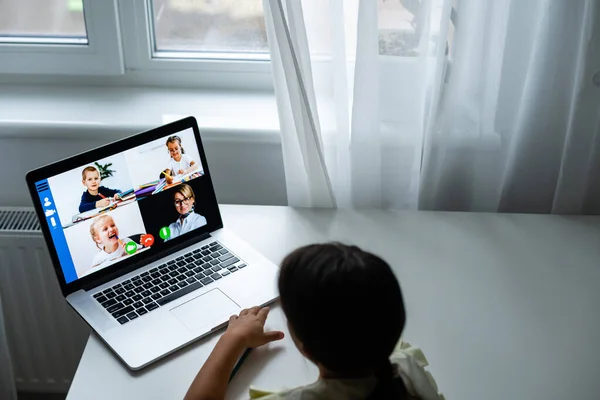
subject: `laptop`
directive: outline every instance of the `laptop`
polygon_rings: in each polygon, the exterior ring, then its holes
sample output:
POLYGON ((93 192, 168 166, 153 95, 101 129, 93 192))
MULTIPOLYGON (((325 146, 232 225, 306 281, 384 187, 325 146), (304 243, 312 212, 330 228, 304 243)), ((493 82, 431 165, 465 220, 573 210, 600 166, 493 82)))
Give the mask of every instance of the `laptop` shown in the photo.
POLYGON ((278 268, 253 248, 224 227, 196 120, 190 117, 106 145, 29 172, 26 179, 63 295, 68 303, 131 370, 138 370, 174 351, 225 326, 230 316, 244 308, 266 305, 277 298, 276 280, 278 268))

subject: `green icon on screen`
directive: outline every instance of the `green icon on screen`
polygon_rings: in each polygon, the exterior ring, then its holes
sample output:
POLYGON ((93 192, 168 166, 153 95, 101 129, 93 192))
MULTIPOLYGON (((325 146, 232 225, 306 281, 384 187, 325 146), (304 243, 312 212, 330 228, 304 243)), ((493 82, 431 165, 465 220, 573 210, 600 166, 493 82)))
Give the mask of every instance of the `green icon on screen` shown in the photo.
POLYGON ((169 238, 171 234, 170 229, 169 227, 162 227, 159 232, 159 236, 164 240, 168 239, 169 238))
POLYGON ((130 255, 134 254, 137 250, 137 245, 133 242, 128 242, 125 247, 125 249, 126 253, 130 255))

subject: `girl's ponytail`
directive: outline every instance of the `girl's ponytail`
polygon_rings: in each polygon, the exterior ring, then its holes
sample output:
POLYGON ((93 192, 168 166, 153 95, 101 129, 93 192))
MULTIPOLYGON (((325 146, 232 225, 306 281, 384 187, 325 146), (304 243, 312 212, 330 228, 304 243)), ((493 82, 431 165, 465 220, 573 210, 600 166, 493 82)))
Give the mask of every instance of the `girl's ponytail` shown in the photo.
POLYGON ((393 366, 387 358, 381 364, 380 369, 376 372, 377 383, 375 388, 367 400, 385 400, 408 399, 408 393, 401 377, 396 374, 394 364, 393 366))

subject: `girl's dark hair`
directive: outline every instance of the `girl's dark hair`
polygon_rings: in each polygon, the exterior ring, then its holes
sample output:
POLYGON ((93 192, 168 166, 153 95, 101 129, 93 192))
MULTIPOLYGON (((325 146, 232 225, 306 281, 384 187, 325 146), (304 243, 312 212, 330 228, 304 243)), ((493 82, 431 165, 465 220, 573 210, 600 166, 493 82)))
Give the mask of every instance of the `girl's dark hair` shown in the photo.
POLYGON ((338 243, 308 245, 295 250, 282 261, 278 284, 281 303, 291 329, 309 357, 331 371, 344 376, 360 376, 375 370, 378 380, 377 386, 369 398, 402 400, 408 396, 401 378, 395 376, 389 357, 398 341, 404 328, 406 317, 400 286, 388 264, 380 258, 355 246, 349 246, 338 243))
POLYGON ((185 154, 185 151, 183 147, 182 146, 181 138, 179 136, 175 135, 174 135, 167 138, 166 145, 168 146, 169 143, 173 143, 177 142, 179 145, 182 154, 185 154))

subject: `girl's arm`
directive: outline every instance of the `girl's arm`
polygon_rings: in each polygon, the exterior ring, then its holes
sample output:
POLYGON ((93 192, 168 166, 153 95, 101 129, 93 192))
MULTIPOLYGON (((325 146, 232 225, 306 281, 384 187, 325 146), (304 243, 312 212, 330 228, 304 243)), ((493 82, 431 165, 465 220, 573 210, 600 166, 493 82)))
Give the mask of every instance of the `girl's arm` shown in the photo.
POLYGON ((194 171, 198 169, 198 165, 195 161, 191 160, 190 163, 190 167, 184 170, 184 174, 186 174, 194 171))
POLYGON ((221 400, 225 398, 229 378, 236 363, 246 349, 258 347, 273 341, 282 339, 284 335, 281 331, 264 332, 264 326, 269 310, 268 306, 264 308, 254 307, 250 309, 242 310, 239 317, 234 315, 230 318, 229 325, 226 331, 221 337, 207 360, 200 370, 189 388, 184 400, 221 400))

